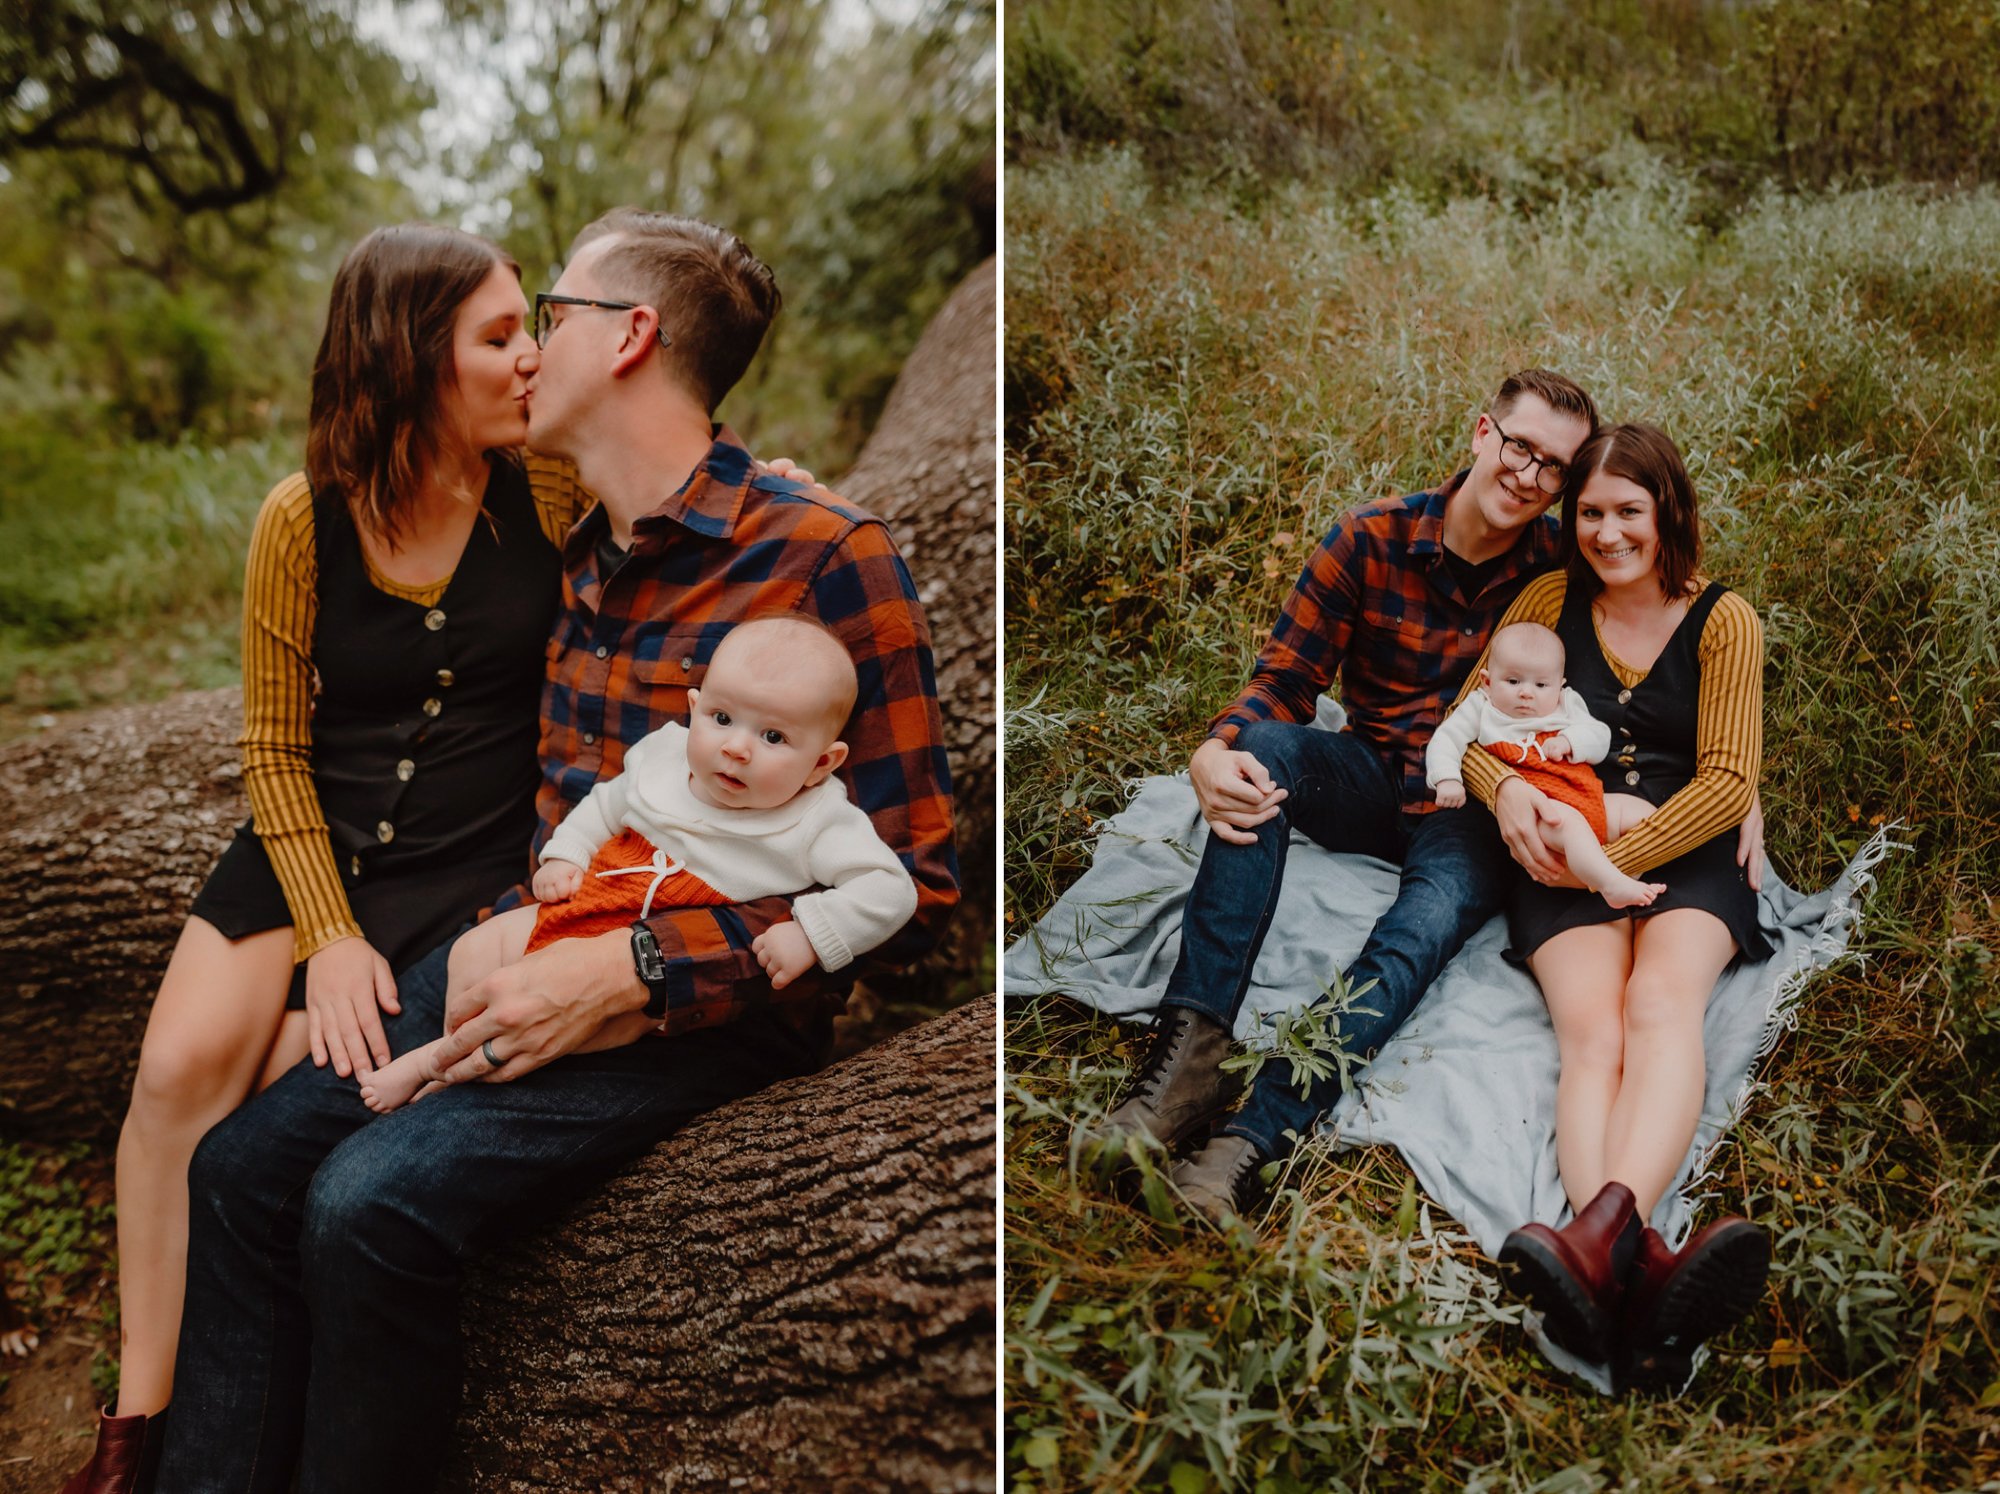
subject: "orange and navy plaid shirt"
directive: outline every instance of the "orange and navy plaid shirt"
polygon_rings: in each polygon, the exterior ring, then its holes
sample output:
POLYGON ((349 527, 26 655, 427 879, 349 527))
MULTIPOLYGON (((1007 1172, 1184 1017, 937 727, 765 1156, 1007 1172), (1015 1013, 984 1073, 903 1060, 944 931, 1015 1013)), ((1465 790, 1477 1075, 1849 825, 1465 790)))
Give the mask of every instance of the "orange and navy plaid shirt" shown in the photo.
POLYGON ((1349 728, 1371 746, 1400 781, 1405 812, 1427 812, 1437 807, 1425 782, 1424 749, 1508 606, 1530 579, 1555 567, 1560 523, 1553 513, 1535 522, 1492 571, 1475 597, 1463 595, 1442 543, 1445 507, 1468 475, 1462 471, 1439 489, 1366 505, 1345 515, 1316 548, 1286 603, 1242 695, 1210 723, 1209 734, 1232 744, 1241 728, 1261 720, 1311 722, 1318 697, 1338 673, 1349 728))
MULTIPOLYGON (((536 858, 551 832, 599 781, 618 774, 627 748, 666 722, 688 723, 687 690, 698 688, 716 644, 734 624, 754 615, 794 610, 819 618, 847 645, 860 682, 855 709, 842 738, 851 750, 838 775, 918 885, 918 911, 898 936, 837 977, 816 970, 775 992, 750 949, 757 934, 791 916, 787 897, 714 908, 666 909, 649 918, 668 966, 667 1032, 724 1024, 753 1006, 794 1002, 803 1020, 869 968, 909 963, 934 945, 958 896, 949 769, 942 736, 929 634, 914 584, 883 522, 863 511, 761 470, 733 432, 718 426, 715 445, 684 487, 634 524, 633 549, 611 575, 599 575, 598 547, 610 520, 593 506, 564 541, 564 602, 551 637, 542 707, 536 858)), ((537 484, 574 482, 573 471, 530 456, 530 476, 537 484)), ((499 900, 503 910, 527 898, 521 886, 499 900)))

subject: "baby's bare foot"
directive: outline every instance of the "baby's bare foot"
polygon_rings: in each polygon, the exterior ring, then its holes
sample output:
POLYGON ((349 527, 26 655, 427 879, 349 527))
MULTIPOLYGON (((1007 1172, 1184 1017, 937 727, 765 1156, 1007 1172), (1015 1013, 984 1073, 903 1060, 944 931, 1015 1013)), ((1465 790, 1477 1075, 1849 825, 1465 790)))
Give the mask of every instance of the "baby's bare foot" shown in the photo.
POLYGON ((1621 877, 1599 889, 1601 895, 1611 908, 1623 908, 1649 906, 1666 888, 1666 884, 1644 883, 1628 877, 1621 877))
POLYGON ((410 1054, 387 1065, 370 1076, 361 1085, 361 1096, 368 1107, 378 1113, 388 1113, 408 1102, 427 1082, 419 1055, 410 1054))

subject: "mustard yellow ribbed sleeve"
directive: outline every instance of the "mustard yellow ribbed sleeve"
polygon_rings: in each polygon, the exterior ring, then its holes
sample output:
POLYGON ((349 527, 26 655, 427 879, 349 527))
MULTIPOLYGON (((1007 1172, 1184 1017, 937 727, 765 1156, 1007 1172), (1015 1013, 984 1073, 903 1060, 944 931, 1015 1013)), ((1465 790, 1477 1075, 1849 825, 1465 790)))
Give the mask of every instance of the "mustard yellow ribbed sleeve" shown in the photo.
POLYGON ((245 576, 242 643, 245 723, 239 741, 255 827, 275 871, 293 917, 295 959, 302 961, 339 938, 362 935, 339 880, 328 830, 312 781, 310 725, 314 670, 311 654, 318 606, 311 492, 302 474, 283 479, 265 499, 253 530, 245 576))
MULTIPOLYGON (((1744 599, 1731 591, 1720 597, 1705 623, 1697 646, 1701 672, 1697 701, 1696 776, 1639 825, 1606 849, 1609 860, 1629 876, 1646 872, 1741 824, 1749 809, 1760 769, 1763 662, 1763 637, 1760 619, 1744 599)), ((1645 676, 1610 659, 1622 683, 1632 685, 1645 676)))
POLYGON ((522 454, 527 477, 544 533, 559 551, 568 532, 597 500, 579 481, 574 463, 566 459, 527 451, 522 454))
MULTIPOLYGON (((1636 877, 1741 824, 1748 811, 1760 770, 1763 644, 1761 624, 1750 604, 1732 591, 1717 599, 1696 646, 1701 669, 1697 706, 1695 777, 1643 822, 1606 849, 1609 859, 1623 872, 1636 877)), ((1566 590, 1566 577, 1560 572, 1539 578, 1523 590, 1500 623, 1537 622, 1553 628, 1559 619, 1566 590)), ((1462 770, 1467 789, 1491 809, 1500 784, 1516 772, 1489 752, 1467 752, 1462 770)), ((1634 668, 1606 651, 1606 661, 1623 686, 1635 687, 1649 671, 1634 668)), ((1470 693, 1487 661, 1483 652, 1459 699, 1470 693)))

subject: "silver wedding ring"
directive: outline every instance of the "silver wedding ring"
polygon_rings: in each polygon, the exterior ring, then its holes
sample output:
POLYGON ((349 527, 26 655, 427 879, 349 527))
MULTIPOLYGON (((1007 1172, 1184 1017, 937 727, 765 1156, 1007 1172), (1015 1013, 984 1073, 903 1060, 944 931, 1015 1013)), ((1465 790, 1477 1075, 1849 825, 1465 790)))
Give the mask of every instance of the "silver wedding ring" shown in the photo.
POLYGON ((487 1040, 480 1045, 482 1054, 493 1070, 502 1066, 503 1061, 493 1050, 491 1040, 487 1040))

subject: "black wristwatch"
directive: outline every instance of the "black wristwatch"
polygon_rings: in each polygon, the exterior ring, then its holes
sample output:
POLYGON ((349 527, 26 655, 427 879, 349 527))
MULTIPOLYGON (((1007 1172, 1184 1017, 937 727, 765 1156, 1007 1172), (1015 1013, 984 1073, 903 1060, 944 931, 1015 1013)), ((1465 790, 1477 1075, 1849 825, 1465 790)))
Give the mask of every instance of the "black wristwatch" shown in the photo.
POLYGON ((632 927, 631 943, 635 967, 638 977, 648 990, 648 998, 643 1009, 646 1016, 656 1021, 664 1020, 667 1013, 668 973, 666 962, 653 932, 644 922, 635 922, 632 927))

